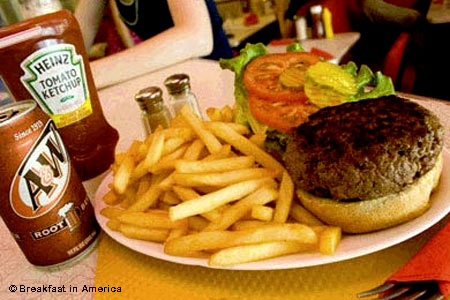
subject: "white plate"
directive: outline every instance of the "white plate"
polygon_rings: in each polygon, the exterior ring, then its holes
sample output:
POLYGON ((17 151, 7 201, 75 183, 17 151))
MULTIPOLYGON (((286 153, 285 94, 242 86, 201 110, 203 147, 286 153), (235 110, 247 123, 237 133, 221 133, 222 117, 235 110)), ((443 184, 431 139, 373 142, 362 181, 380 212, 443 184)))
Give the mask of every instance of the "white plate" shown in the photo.
MULTIPOLYGON (((355 235, 344 235, 336 253, 330 256, 322 255, 318 253, 310 253, 290 255, 258 262, 243 264, 225 268, 235 270, 265 270, 286 269, 304 267, 324 264, 336 262, 361 256, 381 250, 404 241, 420 233, 433 225, 443 218, 450 210, 450 152, 444 149, 443 153, 444 161, 444 166, 439 186, 433 194, 431 198, 432 204, 429 210, 419 217, 411 221, 392 228, 372 233, 355 235)), ((112 180, 112 175, 110 172, 104 179, 99 187, 94 200, 95 214, 100 225, 106 233, 118 242, 127 247, 143 254, 160 259, 176 263, 209 267, 206 259, 190 258, 171 256, 164 253, 162 244, 144 241, 130 239, 117 232, 110 230, 106 225, 107 219, 99 213, 106 206, 102 200, 103 196, 109 189, 107 186, 112 180)))

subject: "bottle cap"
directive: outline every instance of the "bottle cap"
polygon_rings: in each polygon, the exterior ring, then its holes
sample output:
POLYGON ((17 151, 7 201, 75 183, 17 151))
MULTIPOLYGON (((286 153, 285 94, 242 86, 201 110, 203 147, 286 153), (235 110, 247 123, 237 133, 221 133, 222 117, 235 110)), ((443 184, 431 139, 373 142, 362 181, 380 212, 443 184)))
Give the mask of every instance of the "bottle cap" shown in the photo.
POLYGON ((310 9, 311 14, 321 14, 322 12, 322 6, 320 5, 313 5, 315 6, 311 6, 310 9))
POLYGON ((165 85, 170 95, 171 94, 176 94, 190 88, 190 79, 188 75, 183 73, 179 73, 181 74, 174 74, 170 76, 164 81, 164 85, 165 85))
POLYGON ((162 91, 159 87, 155 86, 151 86, 140 90, 135 96, 135 99, 138 103, 141 108, 141 109, 146 110, 150 108, 148 107, 163 101, 162 96, 162 91))

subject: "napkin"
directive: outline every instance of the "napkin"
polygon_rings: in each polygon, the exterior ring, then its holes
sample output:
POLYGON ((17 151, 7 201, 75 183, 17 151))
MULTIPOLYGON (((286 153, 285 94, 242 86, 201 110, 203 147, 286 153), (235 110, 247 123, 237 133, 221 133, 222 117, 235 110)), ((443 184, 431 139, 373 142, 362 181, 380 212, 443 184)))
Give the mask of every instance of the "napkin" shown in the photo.
POLYGON ((433 281, 438 281, 440 292, 446 297, 450 295, 450 222, 446 222, 448 223, 433 237, 426 243, 424 247, 415 254, 412 259, 399 269, 395 274, 390 277, 387 281, 396 282, 433 281))

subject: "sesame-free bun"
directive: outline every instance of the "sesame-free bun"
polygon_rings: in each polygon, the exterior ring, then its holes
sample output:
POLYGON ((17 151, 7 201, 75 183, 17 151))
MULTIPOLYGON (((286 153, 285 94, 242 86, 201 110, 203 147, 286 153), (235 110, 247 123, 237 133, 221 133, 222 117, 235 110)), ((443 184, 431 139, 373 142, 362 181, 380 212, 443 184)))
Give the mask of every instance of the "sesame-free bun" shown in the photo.
POLYGON ((351 233, 365 233, 383 229, 397 225, 413 219, 424 213, 430 207, 430 196, 433 190, 438 184, 443 165, 443 160, 442 153, 440 153, 433 168, 421 177, 415 182, 400 192, 369 200, 349 202, 343 202, 315 196, 300 189, 297 190, 297 194, 300 201, 307 209, 327 224, 341 227, 344 232, 351 233))

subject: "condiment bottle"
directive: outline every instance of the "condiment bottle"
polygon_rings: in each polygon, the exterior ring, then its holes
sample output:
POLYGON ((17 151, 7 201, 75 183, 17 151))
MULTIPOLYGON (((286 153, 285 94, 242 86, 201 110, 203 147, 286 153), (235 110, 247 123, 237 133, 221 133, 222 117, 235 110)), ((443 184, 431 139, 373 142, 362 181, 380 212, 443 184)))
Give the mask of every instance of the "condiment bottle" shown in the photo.
POLYGON ((295 15, 294 17, 296 32, 297 38, 300 42, 300 40, 304 40, 308 38, 307 33, 307 22, 305 17, 303 16, 295 15))
POLYGON ((328 38, 332 38, 334 37, 334 33, 332 23, 332 15, 330 10, 326 7, 325 7, 322 14, 324 27, 325 33, 325 37, 328 38))
POLYGON ((167 128, 169 126, 171 118, 171 114, 169 110, 165 105, 162 96, 162 91, 159 87, 153 86, 141 90, 135 95, 135 99, 140 107, 142 112, 141 116, 147 135, 155 131, 160 124, 163 128, 167 128))
POLYGON ((310 10, 312 21, 312 37, 315 38, 323 38, 324 36, 324 28, 322 20, 322 6, 320 5, 315 5, 311 7, 310 6, 310 10))
POLYGON ((0 76, 4 81, 13 99, 19 101, 32 98, 52 118, 62 137, 78 175, 84 180, 97 176, 109 168, 114 159, 114 153, 118 138, 118 133, 105 119, 94 83, 80 28, 77 21, 71 12, 67 10, 61 10, 54 13, 44 15, 20 22, 0 29, 0 76))
POLYGON ((198 103, 195 95, 191 92, 190 79, 187 74, 182 73, 180 74, 175 74, 168 77, 164 82, 165 85, 169 94, 169 102, 173 110, 175 115, 178 114, 182 107, 187 103, 198 116, 202 117, 198 103))

